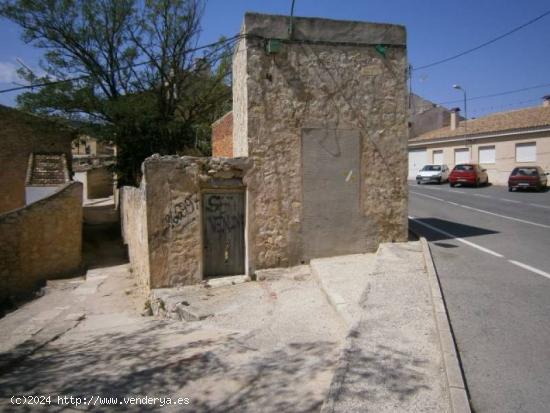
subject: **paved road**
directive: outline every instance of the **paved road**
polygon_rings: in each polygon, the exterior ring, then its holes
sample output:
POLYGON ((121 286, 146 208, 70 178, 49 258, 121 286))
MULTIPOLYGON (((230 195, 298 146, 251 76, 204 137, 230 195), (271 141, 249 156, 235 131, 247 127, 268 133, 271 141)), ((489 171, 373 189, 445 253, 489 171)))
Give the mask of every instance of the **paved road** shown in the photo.
POLYGON ((409 211, 411 228, 428 238, 440 278, 471 398, 473 410, 477 413, 488 412, 530 412, 537 413, 550 411, 550 193, 510 193, 503 187, 469 188, 410 184, 409 211))

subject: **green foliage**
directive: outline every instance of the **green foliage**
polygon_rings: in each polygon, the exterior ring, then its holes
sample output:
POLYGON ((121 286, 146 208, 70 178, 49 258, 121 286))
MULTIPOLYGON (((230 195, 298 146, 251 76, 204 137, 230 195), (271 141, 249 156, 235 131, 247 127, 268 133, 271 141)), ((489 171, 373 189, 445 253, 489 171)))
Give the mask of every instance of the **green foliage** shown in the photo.
POLYGON ((51 84, 20 95, 17 100, 20 108, 44 115, 60 116, 83 125, 84 131, 118 144, 117 170, 122 184, 137 184, 140 176, 140 165, 144 158, 154 153, 169 154, 210 153, 210 124, 230 109, 231 92, 228 79, 230 64, 231 45, 222 38, 219 43, 199 52, 193 51, 200 33, 200 22, 203 10, 202 0, 0 0, 0 14, 19 24, 23 29, 23 40, 46 51, 40 66, 45 74, 40 76, 26 69, 20 70, 20 75, 31 84, 46 83, 51 84), (69 82, 58 82, 69 78, 77 78, 69 82))

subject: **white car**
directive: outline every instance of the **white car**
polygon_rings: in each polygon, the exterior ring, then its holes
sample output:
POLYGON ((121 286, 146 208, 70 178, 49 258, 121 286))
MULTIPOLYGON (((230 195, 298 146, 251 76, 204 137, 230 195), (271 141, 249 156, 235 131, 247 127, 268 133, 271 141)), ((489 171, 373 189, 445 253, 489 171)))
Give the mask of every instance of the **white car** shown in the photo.
POLYGON ((416 178, 417 184, 433 182, 437 183, 441 183, 448 182, 449 174, 449 168, 444 164, 428 164, 423 167, 419 172, 416 178))

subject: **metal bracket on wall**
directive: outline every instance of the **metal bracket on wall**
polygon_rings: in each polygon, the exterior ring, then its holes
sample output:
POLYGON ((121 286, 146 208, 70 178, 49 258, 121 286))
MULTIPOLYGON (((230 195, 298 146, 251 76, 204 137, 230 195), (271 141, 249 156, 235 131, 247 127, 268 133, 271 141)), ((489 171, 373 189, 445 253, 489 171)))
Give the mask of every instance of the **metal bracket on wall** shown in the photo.
POLYGON ((276 54, 280 52, 282 48, 283 44, 281 40, 277 39, 267 39, 266 44, 266 52, 269 54, 276 54))

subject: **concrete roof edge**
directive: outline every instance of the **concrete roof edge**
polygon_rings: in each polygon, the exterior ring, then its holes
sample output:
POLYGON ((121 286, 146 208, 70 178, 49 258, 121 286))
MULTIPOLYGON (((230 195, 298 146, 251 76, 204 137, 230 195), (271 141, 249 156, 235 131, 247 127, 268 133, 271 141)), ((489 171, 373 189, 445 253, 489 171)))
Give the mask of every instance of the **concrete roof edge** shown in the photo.
MULTIPOLYGON (((344 20, 338 20, 315 17, 298 17, 294 16, 294 39, 332 43, 382 44, 406 46, 406 28, 402 25, 344 20)), ((264 14, 247 12, 244 17, 242 31, 246 34, 270 38, 288 38, 288 31, 290 16, 264 14)))

